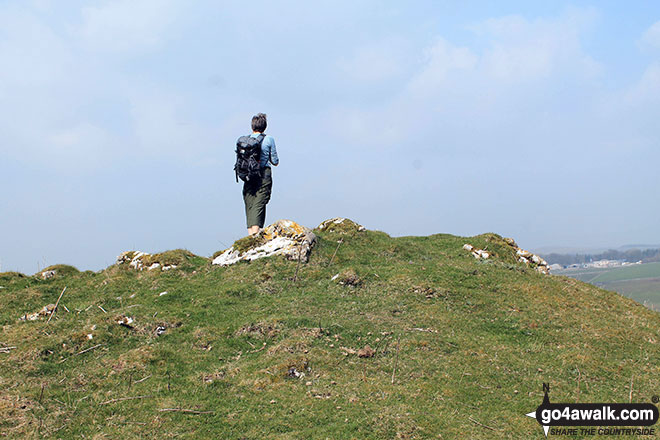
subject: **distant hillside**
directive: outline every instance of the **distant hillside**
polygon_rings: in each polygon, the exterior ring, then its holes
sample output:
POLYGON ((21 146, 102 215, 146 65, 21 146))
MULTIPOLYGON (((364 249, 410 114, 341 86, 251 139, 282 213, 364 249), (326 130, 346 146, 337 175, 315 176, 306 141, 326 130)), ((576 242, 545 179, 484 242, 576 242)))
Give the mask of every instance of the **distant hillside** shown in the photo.
POLYGON ((623 251, 634 249, 644 250, 651 249, 660 249, 660 244, 649 245, 647 244, 632 244, 628 245, 624 245, 618 248, 618 250, 623 251))
POLYGON ((619 251, 625 251, 635 249, 643 250, 652 249, 660 249, 660 244, 655 245, 651 244, 628 244, 616 247, 614 246, 592 247, 560 246, 545 246, 532 249, 533 251, 541 255, 558 254, 566 254, 573 255, 578 254, 583 255, 588 254, 593 255, 602 253, 613 249, 619 251))
POLYGON ((660 389, 660 315, 622 296, 567 277, 545 275, 521 262, 509 244, 494 233, 465 238, 445 234, 393 238, 380 231, 314 230, 318 240, 307 263, 277 256, 222 267, 210 265, 210 259, 179 250, 141 260, 142 271, 130 266, 137 254, 125 254, 126 263, 95 273, 60 265, 31 277, 16 273, 0 273, 0 438, 68 438, 359 439, 544 439, 542 428, 526 415, 542 402, 542 382, 550 383, 553 402, 648 402, 660 389), (465 243, 481 251, 476 259, 465 243))

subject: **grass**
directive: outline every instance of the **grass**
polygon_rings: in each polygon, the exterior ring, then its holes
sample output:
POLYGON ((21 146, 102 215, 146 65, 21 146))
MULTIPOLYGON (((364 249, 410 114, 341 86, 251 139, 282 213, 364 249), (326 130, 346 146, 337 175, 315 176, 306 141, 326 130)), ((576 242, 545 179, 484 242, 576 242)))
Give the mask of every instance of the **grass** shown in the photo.
POLYGON ((78 272, 47 279, 0 273, 0 347, 17 347, 0 351, 0 438, 191 438, 282 439, 544 438, 539 424, 523 415, 541 404, 543 382, 550 382, 552 401, 608 402, 647 401, 660 391, 660 315, 620 295, 565 277, 541 275, 519 263, 495 233, 467 238, 444 235, 392 238, 382 232, 370 231, 350 235, 316 231, 319 241, 308 264, 302 265, 293 283, 297 263, 276 257, 225 267, 212 267, 207 259, 184 254, 185 263, 171 271, 135 271, 116 265, 98 273, 78 272), (66 285, 59 309, 51 321, 18 322, 19 316, 55 302, 66 285), (478 261, 461 247, 467 242, 494 254, 490 260, 478 261), (355 352, 367 344, 377 352, 374 357, 360 358, 355 352), (126 316, 134 319, 129 328, 116 323, 126 316))

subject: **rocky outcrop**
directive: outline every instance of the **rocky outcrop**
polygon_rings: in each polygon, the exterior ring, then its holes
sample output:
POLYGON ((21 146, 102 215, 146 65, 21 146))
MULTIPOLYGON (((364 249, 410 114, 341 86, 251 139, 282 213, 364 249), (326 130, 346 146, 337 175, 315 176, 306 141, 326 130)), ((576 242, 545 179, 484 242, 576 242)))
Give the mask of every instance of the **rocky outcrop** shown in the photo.
POLYGON ((472 245, 468 244, 464 244, 463 249, 470 251, 473 256, 477 259, 487 259, 490 257, 490 253, 484 250, 474 248, 472 245))
POLYGON ((523 263, 534 269, 538 272, 545 274, 549 274, 549 265, 544 259, 539 256, 521 248, 517 245, 514 239, 510 238, 503 238, 504 242, 512 248, 515 252, 518 262, 523 263))
POLYGON ((187 252, 177 250, 154 255, 139 251, 128 251, 124 252, 117 257, 116 264, 119 265, 126 265, 130 268, 136 270, 141 271, 146 269, 150 271, 158 269, 161 271, 166 271, 176 269, 179 265, 175 263, 184 258, 183 255, 187 252))
POLYGON ((237 240, 232 246, 213 258, 212 264, 223 266, 234 264, 240 261, 250 261, 266 257, 281 255, 290 260, 299 260, 304 263, 308 261, 311 251, 317 240, 316 236, 310 229, 290 220, 280 220, 263 229, 260 233, 237 240))
POLYGON ((334 232, 342 234, 348 234, 358 232, 362 232, 366 230, 364 226, 360 225, 353 221, 349 219, 341 217, 337 217, 335 218, 329 219, 322 222, 317 228, 319 231, 330 232, 334 232))
MULTIPOLYGON (((497 238, 512 249, 518 262, 523 263, 540 273, 549 274, 549 267, 547 262, 542 258, 535 254, 521 248, 517 245, 514 239, 510 238, 497 238)), ((468 251, 477 259, 487 259, 492 255, 487 251, 482 249, 478 249, 467 243, 462 248, 468 251)))

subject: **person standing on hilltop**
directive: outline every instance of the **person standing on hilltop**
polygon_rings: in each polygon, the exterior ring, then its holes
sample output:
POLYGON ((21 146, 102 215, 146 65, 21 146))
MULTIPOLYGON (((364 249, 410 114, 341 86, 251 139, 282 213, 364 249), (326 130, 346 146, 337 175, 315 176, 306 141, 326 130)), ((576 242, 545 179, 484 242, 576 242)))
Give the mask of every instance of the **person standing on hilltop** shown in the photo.
POLYGON ((264 133, 267 126, 267 118, 265 113, 259 113, 252 117, 251 125, 253 133, 248 136, 243 136, 238 139, 236 151, 237 158, 235 168, 236 178, 244 181, 242 194, 244 200, 248 235, 256 235, 264 226, 266 213, 266 206, 270 199, 272 187, 272 173, 270 165, 277 166, 279 163, 274 138, 264 133))

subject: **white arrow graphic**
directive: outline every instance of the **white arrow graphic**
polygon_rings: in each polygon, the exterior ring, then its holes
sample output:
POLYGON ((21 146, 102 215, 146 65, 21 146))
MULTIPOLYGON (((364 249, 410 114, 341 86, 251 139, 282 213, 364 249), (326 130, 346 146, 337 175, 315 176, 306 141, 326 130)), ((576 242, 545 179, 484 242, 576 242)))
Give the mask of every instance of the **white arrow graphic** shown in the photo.
MULTIPOLYGON (((541 425, 543 426, 544 433, 546 438, 547 438, 549 429, 549 426, 545 425, 541 425)), ((536 419, 536 411, 528 413, 527 412, 526 416, 536 419)))

